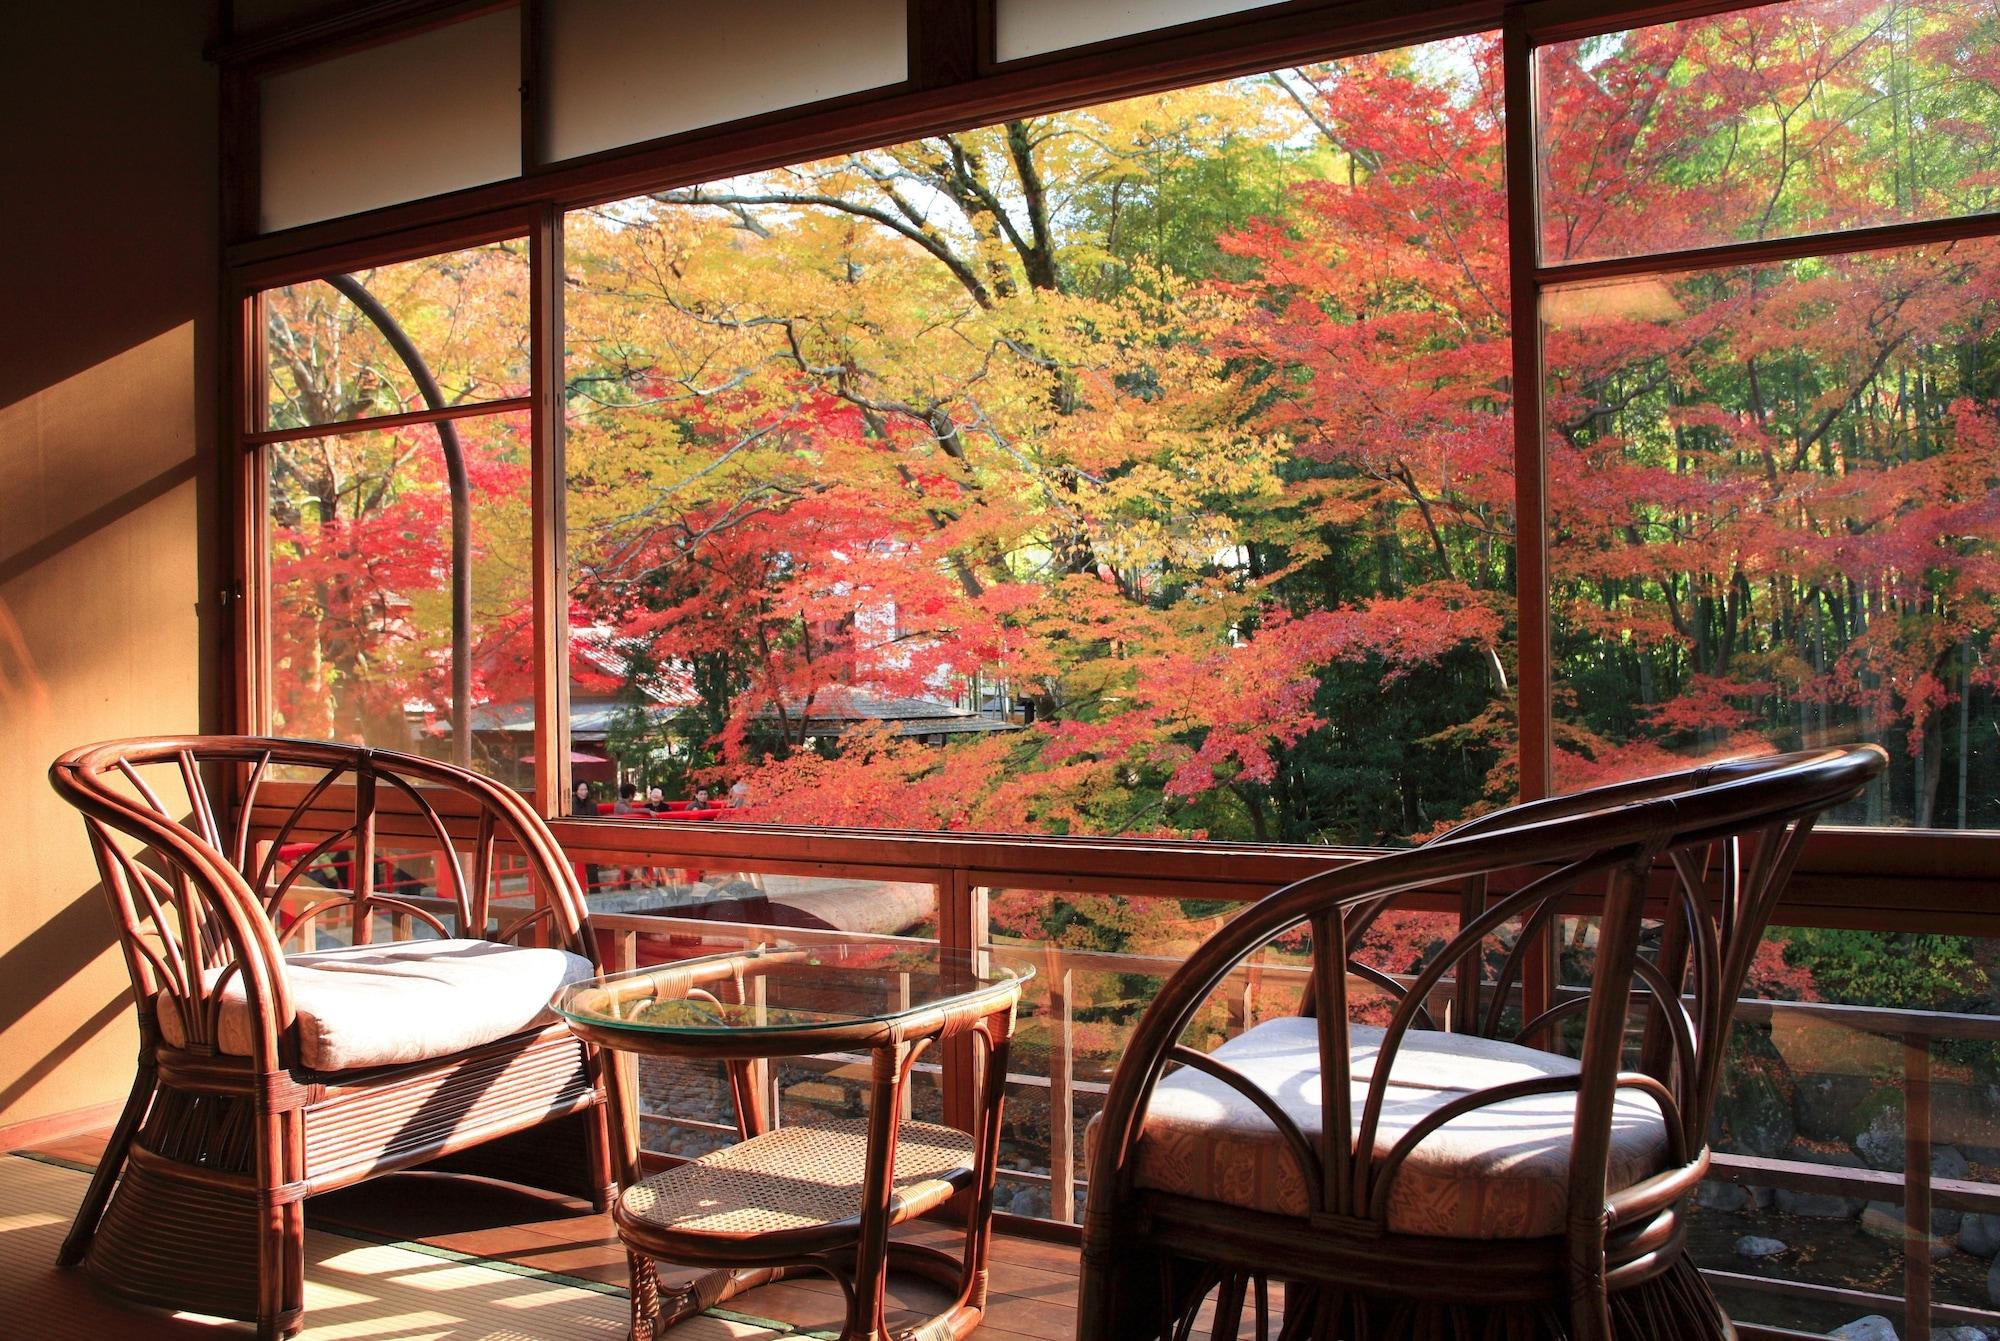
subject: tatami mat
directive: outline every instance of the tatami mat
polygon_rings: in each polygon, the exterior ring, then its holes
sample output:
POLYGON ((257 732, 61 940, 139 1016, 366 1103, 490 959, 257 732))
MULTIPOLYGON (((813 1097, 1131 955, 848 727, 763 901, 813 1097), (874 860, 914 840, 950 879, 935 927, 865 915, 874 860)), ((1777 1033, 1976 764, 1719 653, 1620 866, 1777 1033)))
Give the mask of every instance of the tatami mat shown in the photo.
MULTIPOLYGON (((536 1273, 505 1270, 417 1245, 379 1244, 307 1229, 306 1341, 615 1341, 628 1333, 628 1306, 623 1295, 536 1273)), ((96 1295, 82 1273, 57 1271, 53 1260, 88 1181, 85 1173, 32 1158, 0 1156, 0 1339, 26 1341, 116 1337, 213 1341, 250 1334, 242 1324, 135 1310, 96 1295)), ((675 1341, 749 1341, 785 1333, 708 1316, 690 1320, 670 1332, 675 1341)))

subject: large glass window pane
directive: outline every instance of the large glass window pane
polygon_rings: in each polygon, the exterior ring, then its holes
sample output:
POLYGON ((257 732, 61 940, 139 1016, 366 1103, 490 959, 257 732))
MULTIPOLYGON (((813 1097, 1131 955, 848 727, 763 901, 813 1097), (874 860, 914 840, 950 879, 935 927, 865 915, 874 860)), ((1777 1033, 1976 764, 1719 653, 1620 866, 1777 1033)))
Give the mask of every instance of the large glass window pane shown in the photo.
POLYGON ((1865 799, 1839 814, 1842 821, 1952 828, 2000 826, 2000 761, 1991 659, 2000 592, 2000 429, 1994 410, 2000 243, 1980 241, 1552 290, 1545 295, 1558 780, 1569 787, 1669 766, 1675 759, 1867 738, 1888 748, 1893 765, 1865 799))
POLYGON ((565 225, 573 756, 610 759, 620 782, 732 818, 790 823, 1400 843, 1512 789, 1514 638, 1506 239, 1497 40, 1488 35, 1012 122, 575 212, 565 225))
POLYGON ((1829 1332, 1869 1312, 1888 1316, 1905 1336, 1903 1294, 1910 1247, 1929 1265, 1933 1335, 1965 1335, 1999 1321, 1988 1279, 2000 1240, 2000 1218, 1964 1205, 1964 1194, 1989 1199, 2000 1165, 2000 1059, 1993 1042, 1991 977, 1998 948, 1992 940, 1955 935, 1773 927, 1752 968, 1749 992, 1772 1000, 1741 1005, 1711 1135, 1719 1153, 1781 1163, 1777 1179, 1729 1168, 1702 1187, 1690 1225, 1690 1252, 1702 1267, 1730 1274, 1718 1291, 1737 1321, 1829 1332), (1924 1173, 1908 1166, 1911 1137, 1924 1145, 1933 1193, 1929 1221, 1906 1226, 1907 1187, 1924 1173), (1918 1073, 1926 1077, 1926 1094, 1916 1100, 1918 1073), (1864 1303, 1855 1290, 1879 1296, 1864 1303))
MULTIPOLYGON (((996 1209, 1069 1223, 1080 1221, 1090 1174, 1091 1123, 1103 1110, 1110 1081, 1145 1011, 1190 952, 1241 909, 1234 901, 1014 888, 990 890, 990 946, 995 963, 1034 971, 1023 997, 1010 1050, 996 1209)), ((1297 1014, 1310 977, 1310 934, 1301 927, 1258 952, 1198 1012, 1181 1041, 1206 1053, 1264 1020, 1297 1014)), ((1364 1015, 1377 1000, 1376 989, 1357 978, 1349 983, 1364 1015)))
POLYGON ((530 780, 522 758, 533 750, 529 416, 515 413, 283 442, 268 447, 268 689, 273 729, 280 734, 355 742, 453 758, 453 674, 462 657, 472 686, 466 715, 474 767, 520 786, 530 780), (466 529, 472 619, 456 628, 452 595, 454 529, 466 529), (452 455, 463 464, 466 504, 455 520, 452 455))
POLYGON ((2000 16, 1977 0, 1793 0, 1548 46, 1538 52, 1538 126, 1542 259, 1549 264, 1988 211, 1995 205, 1994 145, 2000 122, 2000 16))
POLYGON ((529 266, 525 242, 518 239, 271 289, 265 293, 266 429, 277 430, 334 423, 430 409, 416 369, 395 341, 405 338, 447 406, 526 396, 529 382, 529 266), (397 333, 393 337, 378 318, 377 308, 397 333))

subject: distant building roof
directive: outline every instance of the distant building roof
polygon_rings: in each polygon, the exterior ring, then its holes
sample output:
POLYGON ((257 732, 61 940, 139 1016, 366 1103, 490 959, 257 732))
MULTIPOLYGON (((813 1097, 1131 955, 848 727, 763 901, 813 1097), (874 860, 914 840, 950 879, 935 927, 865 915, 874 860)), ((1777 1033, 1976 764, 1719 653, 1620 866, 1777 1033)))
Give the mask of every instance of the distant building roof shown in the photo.
POLYGON ((690 670, 684 664, 672 662, 643 675, 633 676, 633 668, 645 646, 640 640, 622 636, 606 625, 573 627, 570 635, 572 654, 572 676, 577 672, 576 662, 623 685, 630 683, 652 702, 678 708, 692 706, 699 702, 690 670))
MULTIPOLYGON (((787 704, 787 714, 795 717, 803 710, 806 714, 805 735, 835 735, 867 722, 896 723, 900 734, 910 736, 977 733, 1023 729, 1002 717, 979 713, 952 704, 910 697, 878 695, 850 687, 840 687, 814 696, 809 708, 802 704, 787 704)), ((765 708, 760 716, 777 716, 775 708, 765 708)))
MULTIPOLYGON (((833 736, 870 722, 893 724, 905 736, 953 735, 1016 731, 1024 728, 1008 719, 929 700, 874 695, 850 689, 842 691, 837 707, 830 708, 815 700, 804 727, 805 735, 833 736)), ((605 740, 613 726, 634 711, 631 704, 616 700, 575 698, 570 714, 572 742, 605 740)), ((534 729, 534 705, 530 700, 507 703, 479 705, 472 710, 470 726, 474 732, 529 736, 534 729)), ((671 720, 681 709, 648 703, 642 710, 657 721, 671 720)), ((794 704, 787 713, 796 727, 798 707, 794 704)), ((779 714, 767 707, 758 715, 773 719, 779 714)))
MULTIPOLYGON (((644 644, 605 625, 573 627, 571 631, 571 741, 603 741, 617 722, 635 711, 630 699, 579 683, 579 676, 601 677, 622 687, 636 688, 644 701, 638 709, 661 723, 700 703, 689 668, 676 662, 638 676, 632 673, 644 644)), ((894 724, 903 736, 933 736, 1015 731, 1022 727, 1002 717, 930 699, 879 694, 850 686, 830 686, 815 693, 809 702, 787 702, 784 715, 794 724, 805 713, 804 735, 834 736, 866 723, 894 724)), ((532 700, 475 705, 470 716, 473 732, 526 736, 534 730, 534 705, 532 700)), ((767 705, 758 716, 776 719, 779 710, 767 705)))

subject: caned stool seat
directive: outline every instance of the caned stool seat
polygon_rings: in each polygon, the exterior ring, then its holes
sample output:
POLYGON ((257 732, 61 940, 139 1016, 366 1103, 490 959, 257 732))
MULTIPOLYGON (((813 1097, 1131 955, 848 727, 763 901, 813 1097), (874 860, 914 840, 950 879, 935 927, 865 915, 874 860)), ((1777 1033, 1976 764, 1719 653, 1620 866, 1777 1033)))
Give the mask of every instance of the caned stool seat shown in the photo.
POLYGON ((629 1148, 613 1217, 631 1266, 632 1341, 648 1341, 686 1318, 796 1270, 823 1272, 840 1284, 847 1306, 839 1341, 966 1337, 979 1323, 986 1305, 989 1245, 1008 1047, 1021 990, 1033 969, 994 964, 992 955, 856 937, 703 955, 573 984, 552 1005, 578 1035, 608 1047, 647 1055, 722 1061, 729 1077, 741 1141, 671 1170, 641 1178, 629 1148), (768 1128, 771 1059, 857 1052, 868 1054, 865 1118, 768 1128), (938 1052, 963 1047, 983 1062, 972 1075, 978 1094, 966 1131, 905 1119, 913 1069, 938 1052), (885 1295, 890 1265, 941 1286, 950 1303, 916 1327, 889 1323, 885 1295), (888 1237, 891 1227, 948 1205, 964 1228, 958 1253, 888 1237), (663 1292, 653 1263, 661 1260, 708 1270, 663 1292))
MULTIPOLYGON (((652 1175, 623 1192, 619 1205, 620 1222, 659 1235, 778 1238, 795 1241, 802 1249, 823 1241, 851 1244, 861 1222, 868 1149, 866 1123, 850 1120, 819 1126, 787 1126, 710 1153, 684 1165, 652 1175)), ((889 1205, 890 1226, 926 1213, 972 1183, 976 1159, 971 1135, 948 1127, 905 1121, 899 1127, 889 1205)))

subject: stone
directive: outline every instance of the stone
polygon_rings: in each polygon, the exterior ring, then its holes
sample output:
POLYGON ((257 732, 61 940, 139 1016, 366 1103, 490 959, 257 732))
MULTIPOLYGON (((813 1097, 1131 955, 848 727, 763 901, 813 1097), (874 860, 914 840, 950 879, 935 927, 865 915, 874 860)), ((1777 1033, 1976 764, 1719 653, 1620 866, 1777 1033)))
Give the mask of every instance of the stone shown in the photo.
POLYGON ((1827 1335, 1838 1341, 1900 1341, 1899 1336, 1889 1319, 1880 1315, 1868 1315, 1835 1329, 1827 1335))
POLYGON ((1833 1219, 1851 1219, 1860 1211, 1863 1205, 1860 1201, 1832 1194, 1800 1192, 1779 1188, 1775 1197, 1777 1210, 1785 1214, 1808 1218, 1833 1219))
POLYGON ((1754 1260, 1758 1260, 1782 1254, 1789 1251, 1789 1245, 1777 1239, 1759 1236, 1743 1236, 1736 1241, 1734 1250, 1738 1256, 1754 1260))
POLYGON ((1747 1186, 1710 1179, 1699 1185, 1695 1200, 1700 1209, 1724 1213, 1736 1213, 1771 1209, 1775 1198, 1772 1188, 1757 1186, 1747 1186))
POLYGON ((1721 1212, 1740 1212, 1752 1204, 1752 1197, 1742 1186, 1710 1179, 1703 1181, 1698 1188, 1695 1201, 1701 1209, 1721 1212))
POLYGON ((1787 1011, 1771 1019, 1768 1043, 1790 1071, 1796 1125, 1801 1135, 1813 1140, 1846 1142, 1856 1133, 1852 1113, 1878 1089, 1896 1089, 1902 1069, 1902 1039, 1855 1030, 1849 1024, 1787 1011))
POLYGON ((1996 1260, 1989 1270, 1986 1280, 1986 1285, 1989 1301, 2000 1307, 2000 1260, 1996 1260))
POLYGON ((1900 1172, 1904 1169, 1905 1142, 1903 1097, 1900 1092, 1884 1089, 1871 1094, 1851 1115, 1849 1141, 1850 1147, 1872 1169, 1900 1172))
POLYGON ((1763 1070, 1730 1071, 1716 1103, 1716 1120, 1724 1134, 1728 1151, 1761 1157, 1776 1157, 1792 1144, 1796 1131, 1792 1105, 1763 1070))
POLYGON ((1993 1341, 1995 1333, 1986 1328, 1967 1325, 1932 1331, 1933 1341, 1993 1341))
POLYGON ((1864 1207, 1859 1218, 1862 1229, 1873 1237, 1899 1242, 1904 1238, 1905 1229, 1900 1206, 1893 1203, 1881 1201, 1870 1201, 1864 1207))
POLYGON ((1830 1141, 1847 1139, 1851 1130, 1851 1116, 1878 1083, 1870 1076, 1835 1074, 1805 1074, 1795 1079, 1794 1116, 1798 1133, 1812 1139, 1830 1141))
MULTIPOLYGON (((1972 1067, 1972 1079, 1964 1082, 1934 1075, 1931 1095, 1933 1132, 1981 1163, 1991 1162, 1973 1154, 1975 1148, 1991 1149, 2000 1138, 2000 1113, 1996 1113, 1994 1105, 1997 1096, 1991 1082, 1980 1079, 1979 1066, 1972 1067)), ((1980 1048, 1981 1053, 1990 1053, 1992 1044, 1980 1048)))
MULTIPOLYGON (((1932 1149, 1930 1161, 1933 1179, 1966 1179, 1971 1169, 1963 1154, 1951 1146, 1937 1146, 1932 1149)), ((1930 1221, 1930 1231, 1933 1235, 1947 1236, 1959 1233, 1964 1214, 1956 1209, 1933 1205, 1930 1221)), ((1870 1205, 1886 1207, 1900 1225, 1902 1214, 1899 1205, 1883 1202, 1870 1205)), ((1902 1162, 1899 1158, 1897 1166, 1900 1171, 1902 1162)))
MULTIPOLYGON (((1965 1180, 1970 1178, 1970 1165, 1965 1156, 1957 1149, 1949 1145, 1933 1146, 1930 1159, 1932 1180, 1965 1180)), ((1956 1209, 1936 1206, 1934 1199, 1931 1221, 1931 1232, 1936 1235, 1952 1235, 1961 1232, 1964 1213, 1956 1209)))
MULTIPOLYGON (((1905 1242, 1908 1232, 1904 1220, 1903 1208, 1898 1204, 1873 1200, 1867 1204, 1860 1216, 1861 1229, 1870 1236, 1900 1245, 1905 1242)), ((1926 1251, 1934 1261, 1952 1251, 1952 1245, 1944 1236, 1926 1235, 1926 1251)))
POLYGON ((2000 1253, 2000 1214, 1968 1213, 1963 1216, 1958 1235, 1958 1246, 1963 1251, 1980 1258, 1991 1259, 2000 1253))

